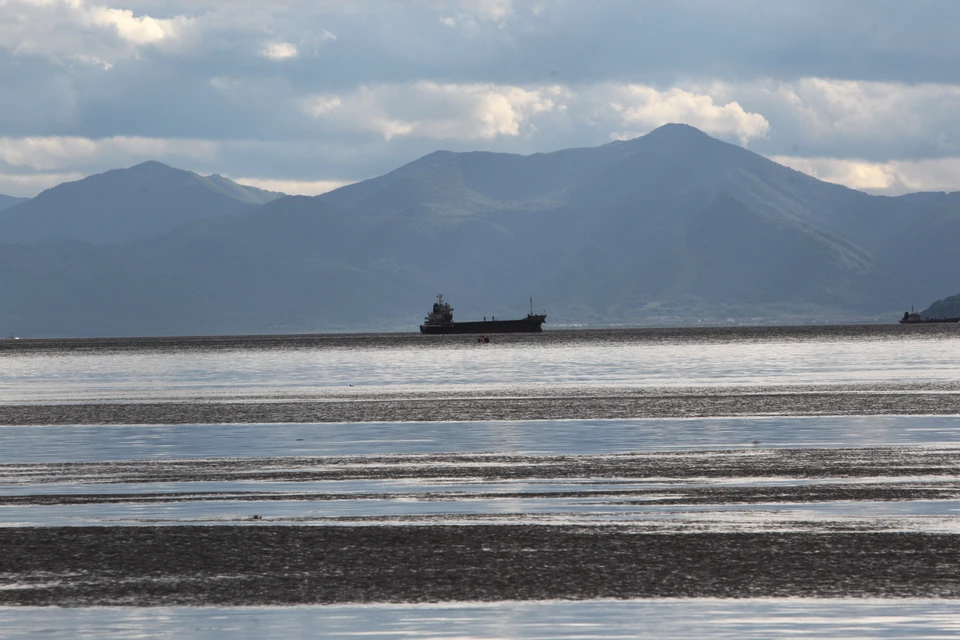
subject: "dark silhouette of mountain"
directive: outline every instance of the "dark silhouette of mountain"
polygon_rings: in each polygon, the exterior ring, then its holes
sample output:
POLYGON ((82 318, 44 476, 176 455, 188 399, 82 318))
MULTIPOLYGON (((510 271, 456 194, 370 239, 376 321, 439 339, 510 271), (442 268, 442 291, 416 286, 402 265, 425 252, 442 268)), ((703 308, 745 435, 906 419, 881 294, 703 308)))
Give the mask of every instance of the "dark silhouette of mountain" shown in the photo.
POLYGON ((522 269, 543 268, 549 296, 594 308, 602 291, 611 302, 627 289, 632 299, 659 303, 663 297, 692 296, 755 302, 792 301, 798 304, 859 305, 889 289, 905 286, 897 271, 863 246, 868 240, 880 247, 869 219, 878 198, 801 174, 739 147, 721 142, 687 125, 666 125, 643 137, 596 147, 525 156, 487 153, 436 152, 384 176, 324 194, 320 199, 394 221, 407 218, 435 231, 463 224, 495 223, 512 237, 527 237, 509 252, 491 246, 480 253, 496 257, 496 265, 463 267, 487 273, 498 268, 505 273, 521 268, 513 259, 533 250, 544 254, 522 269), (584 291, 574 297, 572 289, 582 280, 584 291))
POLYGON ((921 313, 921 317, 925 319, 955 318, 960 317, 960 293, 946 298, 937 300, 921 313))
POLYGON ((593 209, 620 206, 643 200, 648 201, 702 191, 727 194, 742 200, 745 204, 810 221, 843 224, 831 214, 838 208, 870 199, 869 195, 819 180, 787 168, 737 146, 721 142, 688 125, 668 124, 642 137, 591 148, 566 150, 524 156, 483 152, 458 153, 438 151, 385 175, 336 190, 318 197, 339 206, 381 215, 399 215, 430 212, 445 215, 504 210, 542 210, 568 206, 585 206, 593 209))
POLYGON ((64 183, 41 193, 36 197, 0 213, 0 241, 7 243, 34 243, 52 240, 78 240, 98 244, 114 243, 160 235, 185 224, 206 218, 224 215, 242 215, 283 195, 237 184, 218 175, 204 177, 191 172, 173 168, 152 160, 127 169, 113 170, 74 182, 64 183))
POLYGON ((872 196, 809 177, 683 125, 668 125, 640 138, 596 147, 530 155, 436 152, 385 175, 318 196, 277 198, 239 215, 218 215, 183 224, 166 234, 104 247, 72 242, 0 246, 0 270, 21 275, 0 280, 0 333, 89 335, 398 329, 414 330, 436 293, 446 293, 460 319, 523 316, 528 295, 549 314, 547 329, 565 323, 659 324, 680 322, 833 321, 880 318, 896 321, 909 301, 931 300, 954 287, 960 259, 953 245, 960 234, 960 194, 916 194, 894 198, 872 196))
POLYGON ((27 201, 30 198, 21 198, 0 194, 0 211, 3 211, 17 205, 27 201))

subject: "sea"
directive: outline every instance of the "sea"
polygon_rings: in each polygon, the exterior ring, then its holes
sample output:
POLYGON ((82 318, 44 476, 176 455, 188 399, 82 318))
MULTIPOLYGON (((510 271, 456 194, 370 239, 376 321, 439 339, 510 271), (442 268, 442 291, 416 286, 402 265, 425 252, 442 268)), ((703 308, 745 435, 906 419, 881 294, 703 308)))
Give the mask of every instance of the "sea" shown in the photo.
MULTIPOLYGON (((960 535, 960 327, 949 325, 847 325, 835 326, 548 330, 541 334, 493 335, 488 344, 470 336, 424 336, 406 333, 0 341, 0 608, 0 638, 203 638, 324 637, 403 638, 630 638, 651 637, 942 638, 960 635, 960 580, 943 560, 911 560, 934 538, 949 548, 960 535), (138 566, 152 543, 136 537, 201 531, 244 538, 250 532, 289 532, 292 536, 410 532, 489 532, 490 540, 548 529, 566 535, 620 536, 616 540, 745 540, 840 540, 842 545, 907 540, 911 547, 872 573, 832 576, 830 567, 807 573, 804 564, 750 568, 761 582, 677 576, 666 582, 611 585, 602 572, 619 568, 598 563, 601 577, 588 577, 549 557, 523 570, 553 579, 517 586, 508 577, 472 574, 432 592, 431 582, 398 582, 387 566, 370 568, 369 579, 315 596, 272 589, 274 579, 310 569, 286 564, 251 577, 250 569, 217 567, 187 576, 138 566), (130 531, 131 557, 112 565, 121 550, 102 540, 130 531), (72 565, 71 549, 94 549, 104 566, 72 565), (53 564, 40 539, 64 559, 53 564), (236 587, 213 587, 229 578, 236 587)), ((721 545, 704 562, 727 556, 721 545)))

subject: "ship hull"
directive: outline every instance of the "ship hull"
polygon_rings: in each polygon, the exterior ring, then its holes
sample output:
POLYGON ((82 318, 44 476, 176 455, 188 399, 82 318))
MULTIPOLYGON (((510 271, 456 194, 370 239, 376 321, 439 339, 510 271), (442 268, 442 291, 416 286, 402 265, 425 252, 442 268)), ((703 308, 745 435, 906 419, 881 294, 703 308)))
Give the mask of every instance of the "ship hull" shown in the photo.
POLYGON ((914 324, 937 323, 960 323, 960 318, 936 318, 937 319, 905 320, 900 320, 899 323, 902 324, 914 324))
POLYGON ((466 322, 453 322, 443 325, 431 325, 425 324, 419 326, 422 334, 440 335, 447 334, 525 333, 531 333, 542 332, 542 326, 546 316, 532 316, 518 320, 501 320, 466 322))

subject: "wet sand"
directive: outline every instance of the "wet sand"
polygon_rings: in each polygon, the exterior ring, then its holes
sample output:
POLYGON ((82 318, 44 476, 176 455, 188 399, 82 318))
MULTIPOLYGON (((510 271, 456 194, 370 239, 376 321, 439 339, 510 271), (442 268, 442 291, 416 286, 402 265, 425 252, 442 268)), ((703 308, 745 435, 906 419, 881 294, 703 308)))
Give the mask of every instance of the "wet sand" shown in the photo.
POLYGON ((0 604, 78 606, 107 605, 263 605, 363 602, 415 602, 601 598, 811 596, 960 597, 960 547, 957 536, 902 533, 834 534, 639 534, 612 528, 501 525, 456 527, 123 527, 15 529, 0 530, 0 573, 4 578, 0 604))
POLYGON ((77 483, 86 484, 139 484, 163 482, 282 481, 286 482, 413 479, 418 480, 456 479, 474 481, 510 481, 544 479, 655 479, 659 481, 706 478, 734 481, 741 478, 857 478, 911 476, 930 476, 952 481, 960 479, 960 448, 924 447, 902 447, 767 449, 740 449, 652 452, 599 455, 443 454, 380 455, 111 461, 83 463, 0 464, 0 474, 6 482, 21 484, 77 483))
POLYGON ((218 424, 229 423, 438 422, 460 421, 724 417, 770 415, 960 415, 960 386, 953 384, 878 384, 870 387, 852 384, 762 387, 618 388, 585 388, 520 389, 505 393, 452 390, 448 392, 366 393, 360 390, 345 396, 342 392, 317 397, 281 398, 245 398, 242 402, 204 397, 186 397, 158 402, 107 402, 0 405, 0 425, 218 424))
MULTIPOLYGON (((169 503, 243 501, 258 502, 281 501, 319 501, 402 500, 422 502, 434 501, 521 500, 551 500, 589 497, 594 505, 601 505, 606 498, 611 505, 708 505, 793 504, 850 501, 874 502, 920 500, 960 500, 960 480, 942 483, 912 483, 908 486, 894 486, 874 484, 834 484, 807 486, 747 487, 670 487, 668 497, 663 489, 645 489, 526 492, 408 492, 374 493, 353 492, 348 494, 312 492, 177 492, 122 494, 62 494, 19 496, 0 496, 0 506, 30 505, 157 504, 169 503)), ((456 519, 464 518, 463 514, 457 514, 456 519)))

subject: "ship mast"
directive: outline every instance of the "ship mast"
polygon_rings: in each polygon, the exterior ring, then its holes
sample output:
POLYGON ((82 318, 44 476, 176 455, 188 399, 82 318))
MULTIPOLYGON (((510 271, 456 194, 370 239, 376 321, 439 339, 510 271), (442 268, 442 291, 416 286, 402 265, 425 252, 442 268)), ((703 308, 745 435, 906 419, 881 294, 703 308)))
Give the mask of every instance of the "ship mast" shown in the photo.
POLYGON ((530 298, 530 315, 533 315, 533 308, 532 295, 530 298))

